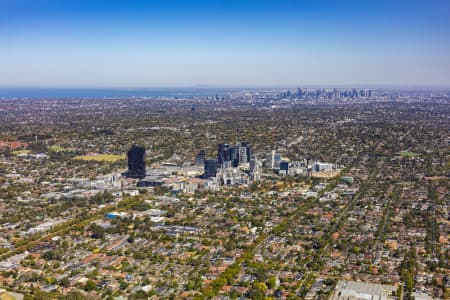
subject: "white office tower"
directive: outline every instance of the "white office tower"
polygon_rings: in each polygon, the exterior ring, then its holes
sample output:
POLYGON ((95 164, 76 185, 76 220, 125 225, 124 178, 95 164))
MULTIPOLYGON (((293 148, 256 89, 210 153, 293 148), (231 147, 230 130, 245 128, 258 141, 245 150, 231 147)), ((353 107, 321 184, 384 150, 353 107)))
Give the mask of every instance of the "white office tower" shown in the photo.
POLYGON ((238 147, 238 151, 239 165, 245 164, 249 162, 248 151, 248 147, 243 145, 239 145, 238 147))
POLYGON ((251 182, 256 182, 260 180, 259 163, 256 156, 252 159, 250 161, 250 171, 249 173, 251 182))
POLYGON ((272 150, 271 168, 274 169, 278 169, 280 168, 281 158, 281 154, 277 152, 274 150, 272 150))
POLYGON ((275 157, 276 151, 274 150, 272 150, 271 161, 271 169, 274 169, 275 167, 275 157))

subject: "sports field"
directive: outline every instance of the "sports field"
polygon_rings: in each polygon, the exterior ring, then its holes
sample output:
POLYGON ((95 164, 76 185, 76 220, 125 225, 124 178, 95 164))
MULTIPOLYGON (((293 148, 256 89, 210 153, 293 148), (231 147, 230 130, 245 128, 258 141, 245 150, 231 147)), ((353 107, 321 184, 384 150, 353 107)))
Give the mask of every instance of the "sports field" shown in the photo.
POLYGON ((74 159, 79 160, 88 161, 107 162, 114 162, 125 159, 125 155, 104 154, 99 154, 97 155, 83 155, 74 157, 74 159))

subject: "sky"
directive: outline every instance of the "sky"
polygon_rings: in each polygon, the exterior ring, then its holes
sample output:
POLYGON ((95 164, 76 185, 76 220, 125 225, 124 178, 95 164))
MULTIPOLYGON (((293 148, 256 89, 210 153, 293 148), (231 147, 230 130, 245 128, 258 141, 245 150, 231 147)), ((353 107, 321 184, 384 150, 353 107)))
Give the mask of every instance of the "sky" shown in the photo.
POLYGON ((196 0, 151 0, 143 1, 121 0, 0 0, 0 87, 108 87, 115 88, 138 87, 260 87, 321 85, 326 86, 437 86, 450 87, 450 0, 272 0, 196 0))

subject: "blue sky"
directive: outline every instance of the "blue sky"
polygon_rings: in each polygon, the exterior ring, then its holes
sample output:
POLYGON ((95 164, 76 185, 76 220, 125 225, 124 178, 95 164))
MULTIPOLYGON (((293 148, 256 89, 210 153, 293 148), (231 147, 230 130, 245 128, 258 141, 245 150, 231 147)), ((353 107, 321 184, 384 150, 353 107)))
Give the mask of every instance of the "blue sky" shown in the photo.
POLYGON ((391 0, 298 0, 246 0, 200 1, 164 0, 157 1, 81 0, 76 1, 54 0, 0 0, 0 86, 55 87, 165 87, 208 86, 259 86, 360 85, 366 86, 391 85, 450 86, 450 1, 442 0, 415 1, 391 0))

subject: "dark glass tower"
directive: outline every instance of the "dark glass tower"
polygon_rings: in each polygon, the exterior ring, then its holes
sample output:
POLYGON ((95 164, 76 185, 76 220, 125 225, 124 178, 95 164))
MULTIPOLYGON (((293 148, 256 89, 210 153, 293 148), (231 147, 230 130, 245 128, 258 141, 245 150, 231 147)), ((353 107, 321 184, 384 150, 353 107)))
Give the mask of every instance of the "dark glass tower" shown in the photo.
POLYGON ((216 175, 218 167, 218 161, 215 159, 207 159, 206 161, 205 159, 204 170, 204 176, 202 176, 206 179, 208 179, 212 177, 216 177, 216 175))
POLYGON ((231 160, 230 145, 226 144, 218 144, 218 153, 217 158, 219 166, 220 167, 222 168, 223 167, 231 160))
POLYGON ((229 159, 231 167, 237 167, 239 163, 239 150, 238 146, 230 146, 229 151, 229 153, 230 159, 229 159))
POLYGON ((127 154, 128 160, 128 168, 127 177, 132 178, 143 178, 146 176, 145 153, 145 148, 141 146, 133 145, 127 154))
POLYGON ((280 171, 285 171, 287 175, 289 168, 289 162, 285 161, 281 161, 280 164, 280 171))
POLYGON ((250 162, 251 153, 251 149, 250 145, 246 142, 242 142, 235 145, 223 144, 218 144, 218 151, 217 155, 218 165, 219 168, 237 167, 241 164, 250 162))

